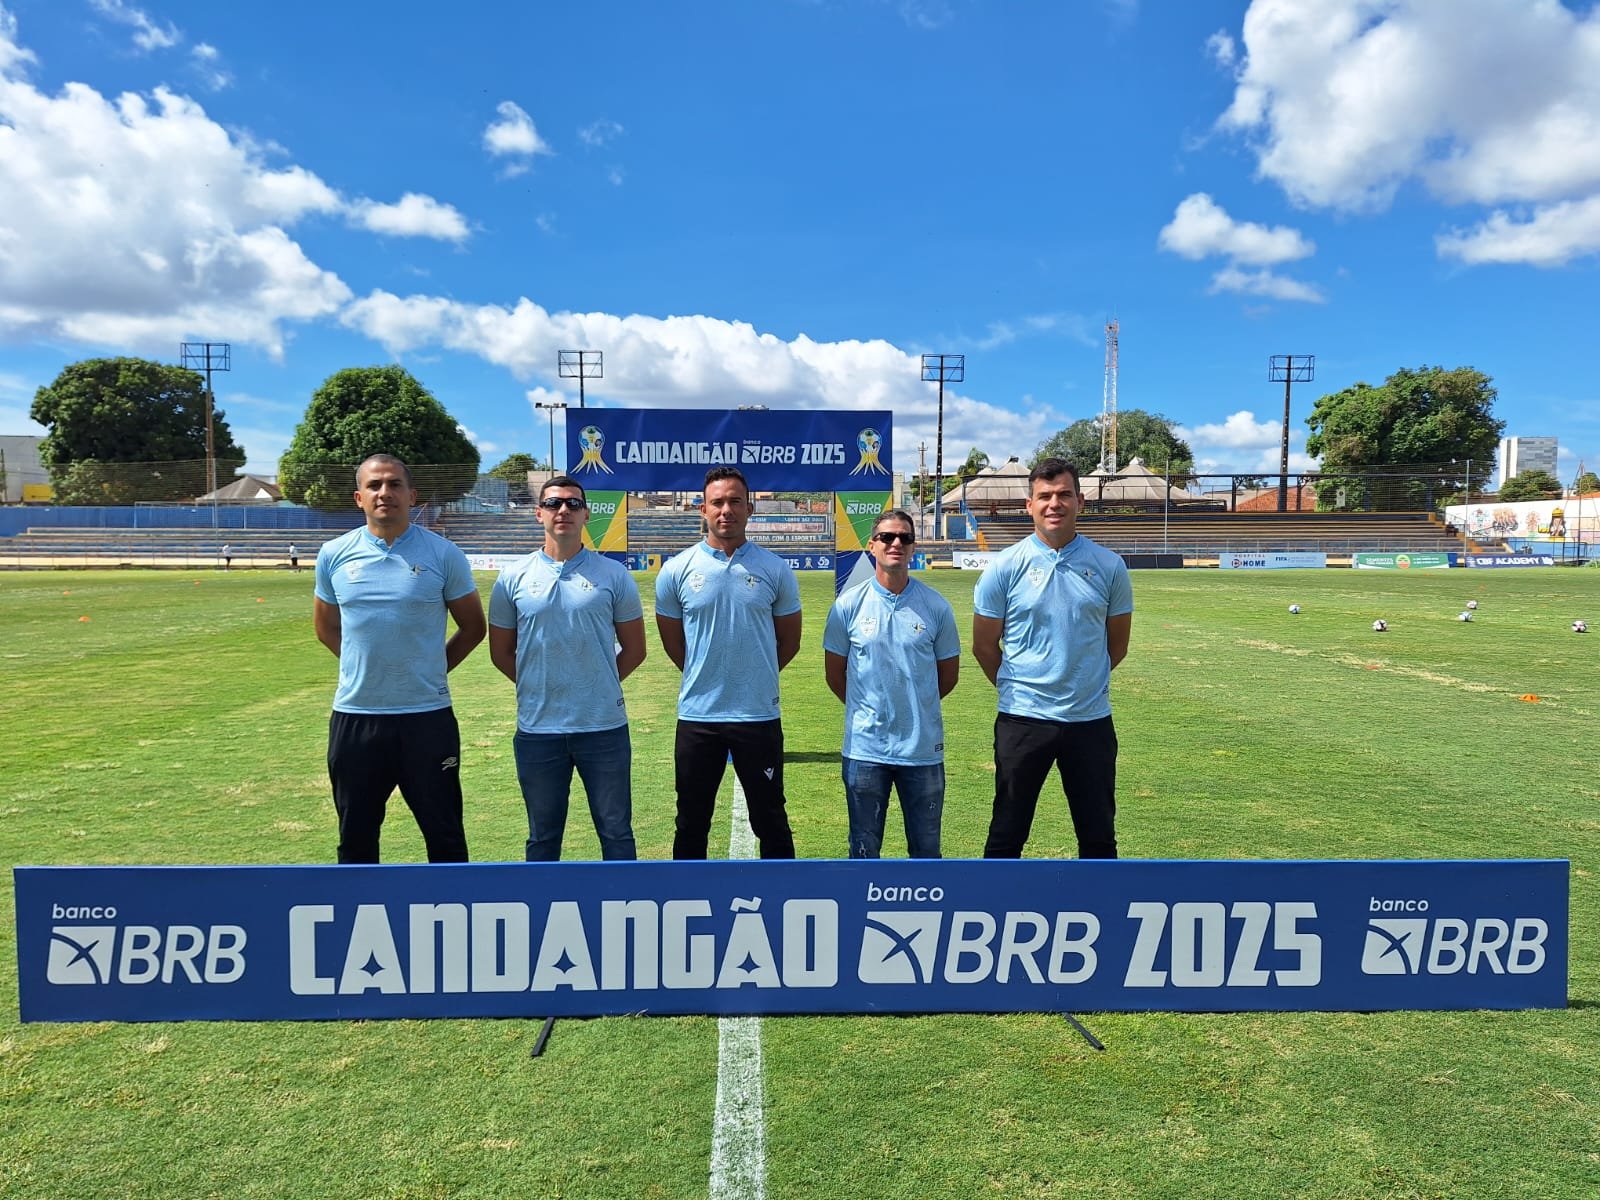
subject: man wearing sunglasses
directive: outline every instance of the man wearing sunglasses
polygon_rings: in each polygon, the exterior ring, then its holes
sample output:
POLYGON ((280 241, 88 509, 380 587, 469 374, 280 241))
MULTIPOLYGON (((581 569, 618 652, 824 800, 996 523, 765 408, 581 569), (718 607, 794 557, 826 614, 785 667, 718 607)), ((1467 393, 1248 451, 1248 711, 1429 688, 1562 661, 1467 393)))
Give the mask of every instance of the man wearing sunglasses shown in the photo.
POLYGON ((1110 675, 1128 653, 1134 600, 1124 559, 1076 533, 1076 521, 1084 506, 1077 470, 1062 458, 1041 459, 1030 471, 1028 509, 1035 533, 996 555, 979 579, 974 596, 973 653, 1000 698, 994 736, 996 790, 984 857, 1018 858, 1029 835, 1042 787, 1053 767, 1058 771, 1070 810, 1081 858, 1116 858, 1114 777, 1118 746, 1111 714, 1110 675))
POLYGON ((845 591, 831 607, 824 632, 825 676, 830 689, 845 705, 842 769, 849 821, 849 858, 879 858, 891 787, 899 796, 910 858, 939 858, 945 779, 941 701, 958 683, 960 645, 952 606, 936 591, 909 576, 914 541, 913 522, 904 510, 890 509, 877 518, 869 543, 876 563, 873 578, 845 591))
POLYGON ((682 671, 675 746, 676 827, 674 859, 705 859, 715 803, 729 756, 746 799, 750 823, 763 859, 791 859, 796 856, 783 785, 783 733, 780 716, 779 673, 797 654, 801 638, 801 607, 796 576, 783 559, 746 539, 745 530, 752 510, 747 482, 737 467, 718 466, 706 473, 701 510, 707 524, 706 539, 672 557, 661 569, 656 586, 657 625, 665 654, 682 671))
POLYGON ((542 548, 504 568, 492 590, 489 614, 490 655, 494 665, 516 685, 518 727, 512 744, 530 828, 524 853, 527 862, 560 860, 574 769, 582 780, 604 860, 631 860, 637 857, 631 821, 631 745, 621 683, 646 657, 641 599, 630 573, 620 564, 584 547, 582 537, 589 515, 584 487, 569 476, 555 475, 541 486, 536 510, 545 534, 542 548))

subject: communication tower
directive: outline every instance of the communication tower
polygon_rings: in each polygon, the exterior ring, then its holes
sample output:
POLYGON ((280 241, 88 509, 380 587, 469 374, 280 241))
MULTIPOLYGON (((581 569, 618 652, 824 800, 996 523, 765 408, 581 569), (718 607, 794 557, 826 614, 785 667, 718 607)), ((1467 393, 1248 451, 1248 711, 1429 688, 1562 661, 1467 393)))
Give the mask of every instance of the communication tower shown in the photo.
POLYGON ((1105 325, 1105 373, 1103 407, 1100 424, 1101 440, 1101 455, 1100 468, 1107 473, 1115 474, 1118 464, 1117 435, 1117 392, 1119 323, 1115 318, 1105 325))

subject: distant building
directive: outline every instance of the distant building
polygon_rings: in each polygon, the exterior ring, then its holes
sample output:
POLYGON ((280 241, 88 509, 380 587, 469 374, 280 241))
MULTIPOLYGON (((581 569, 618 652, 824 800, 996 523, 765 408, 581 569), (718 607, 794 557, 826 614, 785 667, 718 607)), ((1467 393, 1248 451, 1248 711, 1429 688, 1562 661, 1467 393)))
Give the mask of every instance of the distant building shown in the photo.
POLYGON ((9 504, 24 501, 47 502, 52 494, 49 477, 40 460, 39 449, 42 438, 38 436, 18 435, 0 435, 0 502, 9 504))
POLYGON ((1558 439, 1554 437, 1511 437, 1500 439, 1497 486, 1502 485, 1509 479, 1527 470, 1543 470, 1559 480, 1557 463, 1558 449, 1558 439))

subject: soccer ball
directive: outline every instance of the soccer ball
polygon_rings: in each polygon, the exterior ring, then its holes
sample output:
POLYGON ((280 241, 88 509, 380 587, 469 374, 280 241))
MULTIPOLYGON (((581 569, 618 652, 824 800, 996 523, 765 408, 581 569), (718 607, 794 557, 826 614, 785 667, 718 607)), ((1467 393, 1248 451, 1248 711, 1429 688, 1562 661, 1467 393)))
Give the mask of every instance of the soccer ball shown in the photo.
POLYGON ((1587 633, 1587 628, 1586 624, 1582 619, 1573 621, 1572 630, 1575 633, 1587 633))
POLYGON ((1458 620, 1465 622, 1471 622, 1473 618, 1471 611, 1463 611, 1458 616, 1458 620))
POLYGON ((1478 603, 1474 598, 1466 602, 1466 608, 1469 610, 1476 610, 1478 606, 1478 603))
POLYGON ((1291 604, 1288 609, 1289 613, 1298 615, 1301 611, 1299 604, 1291 604))
POLYGON ((1378 619, 1373 622, 1372 627, 1373 631, 1380 633, 1387 631, 1388 626, 1385 620, 1378 619))

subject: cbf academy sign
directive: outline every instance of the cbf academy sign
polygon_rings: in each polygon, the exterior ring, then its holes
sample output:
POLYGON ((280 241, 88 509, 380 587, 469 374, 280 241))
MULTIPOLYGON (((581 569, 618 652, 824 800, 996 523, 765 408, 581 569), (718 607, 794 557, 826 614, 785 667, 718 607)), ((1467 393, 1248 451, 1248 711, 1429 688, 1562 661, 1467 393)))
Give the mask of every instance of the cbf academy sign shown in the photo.
POLYGON ((892 414, 886 411, 836 412, 799 411, 586 409, 579 420, 569 415, 567 429, 569 473, 589 487, 605 486, 637 491, 699 491, 709 468, 724 465, 738 467, 756 490, 846 491, 887 487, 892 479, 892 414))
POLYGON ((23 1020, 337 1019, 596 1015, 1143 1010, 1351 1010, 1563 1007, 1567 999, 1567 862, 827 861, 796 862, 594 863, 355 867, 16 868, 20 1009, 23 1020))

